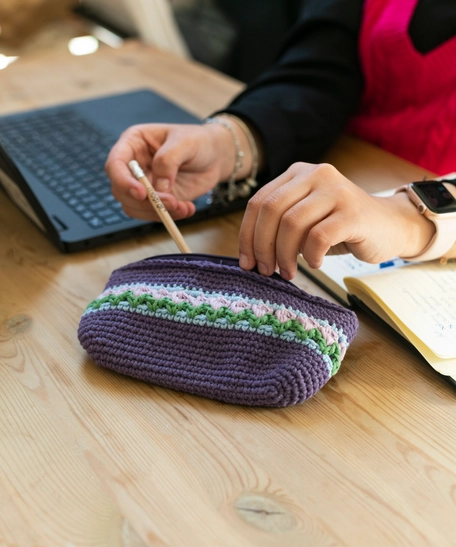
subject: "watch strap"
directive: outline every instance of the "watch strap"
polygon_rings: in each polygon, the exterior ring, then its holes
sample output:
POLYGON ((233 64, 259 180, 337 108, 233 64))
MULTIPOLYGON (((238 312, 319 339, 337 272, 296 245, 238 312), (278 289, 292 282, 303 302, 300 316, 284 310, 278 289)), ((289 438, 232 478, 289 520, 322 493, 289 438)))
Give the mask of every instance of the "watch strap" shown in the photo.
POLYGON ((431 240, 424 250, 420 254, 410 257, 400 257, 406 260, 415 261, 427 261, 437 259, 442 259, 445 261, 452 258, 456 258, 456 218, 452 215, 446 218, 445 215, 437 215, 430 212, 413 189, 410 183, 396 189, 394 193, 405 192, 412 203, 416 206, 419 213, 424 215, 429 220, 433 222, 436 228, 436 232, 431 240))

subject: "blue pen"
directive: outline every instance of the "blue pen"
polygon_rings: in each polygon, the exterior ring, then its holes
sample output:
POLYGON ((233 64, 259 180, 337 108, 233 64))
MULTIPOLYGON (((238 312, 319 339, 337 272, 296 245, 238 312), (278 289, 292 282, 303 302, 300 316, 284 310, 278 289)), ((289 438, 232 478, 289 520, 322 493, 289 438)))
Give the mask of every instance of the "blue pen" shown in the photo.
POLYGON ((395 259, 383 262, 379 264, 379 268, 382 269, 390 267, 399 266, 405 265, 407 262, 402 259, 398 258, 399 259, 395 259))

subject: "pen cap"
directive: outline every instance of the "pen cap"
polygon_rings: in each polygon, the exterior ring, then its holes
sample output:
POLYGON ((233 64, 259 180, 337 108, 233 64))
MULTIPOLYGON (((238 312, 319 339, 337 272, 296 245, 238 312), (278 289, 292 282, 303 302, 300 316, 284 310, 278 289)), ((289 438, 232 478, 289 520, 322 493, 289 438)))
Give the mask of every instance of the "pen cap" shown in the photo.
POLYGON ((103 292, 89 304, 81 319, 78 333, 79 341, 96 364, 153 384, 230 403, 258 406, 281 407, 301 403, 316 393, 338 371, 346 350, 356 333, 358 325, 356 316, 352 311, 305 292, 276 274, 268 278, 254 271, 244 271, 238 266, 238 259, 208 255, 179 254, 152 257, 123 267, 113 272, 103 292))

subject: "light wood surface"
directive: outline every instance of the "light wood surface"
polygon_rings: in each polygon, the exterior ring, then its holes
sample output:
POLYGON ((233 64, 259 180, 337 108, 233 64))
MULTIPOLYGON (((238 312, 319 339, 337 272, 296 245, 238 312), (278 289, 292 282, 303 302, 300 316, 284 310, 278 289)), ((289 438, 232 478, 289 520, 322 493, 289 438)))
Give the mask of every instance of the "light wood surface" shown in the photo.
MULTIPOLYGON (((148 385, 95 367, 80 346, 75 332, 86 304, 100 292, 113 268, 152 255, 175 251, 173 241, 163 232, 72 255, 60 255, 32 224, 0 192, 0 545, 11 547, 136 546, 312 546, 420 546, 443 547, 456 544, 456 391, 433 372, 418 355, 361 312, 359 333, 349 350, 340 371, 318 394, 302 405, 280 410, 232 406, 148 385)), ((142 87, 152 87, 202 117, 222 106, 241 88, 240 84, 205 68, 131 42, 118 51, 104 48, 92 56, 72 59, 69 55, 27 56, 0 74, 0 113, 142 87)), ((355 180, 377 191, 423 175, 421 170, 359 142, 344 137, 328 157, 355 180)), ((236 255, 240 212, 229 216, 182 227, 183 235, 194 252, 236 255)), ((324 294, 302 275, 296 282, 313 293, 324 294)))

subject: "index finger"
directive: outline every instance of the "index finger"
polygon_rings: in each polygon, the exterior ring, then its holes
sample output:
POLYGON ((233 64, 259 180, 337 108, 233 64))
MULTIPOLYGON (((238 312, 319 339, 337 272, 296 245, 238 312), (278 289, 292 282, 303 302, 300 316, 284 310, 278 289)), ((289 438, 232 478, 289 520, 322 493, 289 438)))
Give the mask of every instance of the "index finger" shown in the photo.
POLYGON ((129 162, 134 159, 138 161, 142 168, 147 171, 152 158, 154 151, 150 149, 149 144, 146 140, 142 125, 130 127, 122 134, 117 142, 112 148, 108 155, 105 166, 105 170, 112 183, 112 191, 115 198, 121 201, 124 196, 132 196, 136 199, 144 200, 146 197, 146 192, 142 185, 138 182, 132 174, 128 166, 129 162))
MULTIPOLYGON (((282 174, 259 190, 248 202, 241 226, 239 236, 239 252, 240 266, 244 269, 253 269, 257 263, 255 252, 255 235, 261 212, 263 203, 279 188, 283 186, 300 174, 305 176, 314 171, 316 166, 312 164, 302 163, 298 163, 292 165, 282 174)), ((278 224, 278 218, 269 218, 267 222, 278 224)), ((274 226, 270 225, 268 228, 274 230, 274 226)), ((296 201, 296 195, 291 201, 296 201)))

